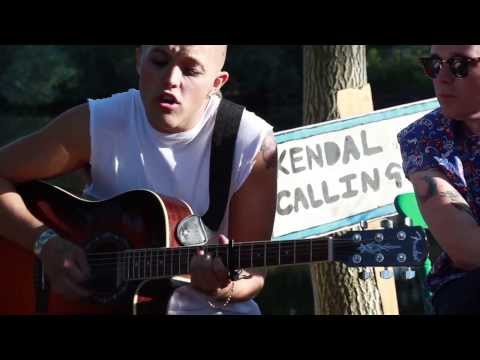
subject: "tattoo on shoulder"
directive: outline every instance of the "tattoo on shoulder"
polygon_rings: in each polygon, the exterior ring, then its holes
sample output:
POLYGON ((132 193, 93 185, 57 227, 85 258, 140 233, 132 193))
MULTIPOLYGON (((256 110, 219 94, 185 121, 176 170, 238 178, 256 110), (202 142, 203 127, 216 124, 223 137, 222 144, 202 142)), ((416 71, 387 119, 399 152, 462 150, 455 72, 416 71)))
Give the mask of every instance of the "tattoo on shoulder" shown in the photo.
POLYGON ((450 204, 458 210, 462 212, 466 213, 473 217, 474 215, 471 209, 465 201, 461 194, 454 190, 443 191, 439 191, 436 179, 429 176, 422 177, 428 186, 426 194, 422 195, 418 195, 421 202, 425 202, 435 196, 446 198, 450 201, 450 204))
POLYGON ((268 135, 264 140, 260 150, 262 154, 264 160, 266 164, 267 169, 277 168, 277 145, 272 135, 268 135))

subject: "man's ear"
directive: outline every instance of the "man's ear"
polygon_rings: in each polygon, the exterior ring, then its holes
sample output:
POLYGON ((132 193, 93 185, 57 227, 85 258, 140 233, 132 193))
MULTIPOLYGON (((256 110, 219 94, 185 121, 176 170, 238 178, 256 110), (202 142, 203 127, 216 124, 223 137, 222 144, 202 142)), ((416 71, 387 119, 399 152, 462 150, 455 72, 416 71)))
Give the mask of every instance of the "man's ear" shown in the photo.
POLYGON ((228 82, 229 78, 229 73, 225 71, 221 71, 217 77, 215 78, 213 86, 214 88, 214 92, 218 91, 228 82))
POLYGON ((141 47, 137 47, 136 50, 136 70, 138 75, 140 75, 140 71, 142 62, 142 51, 141 47))

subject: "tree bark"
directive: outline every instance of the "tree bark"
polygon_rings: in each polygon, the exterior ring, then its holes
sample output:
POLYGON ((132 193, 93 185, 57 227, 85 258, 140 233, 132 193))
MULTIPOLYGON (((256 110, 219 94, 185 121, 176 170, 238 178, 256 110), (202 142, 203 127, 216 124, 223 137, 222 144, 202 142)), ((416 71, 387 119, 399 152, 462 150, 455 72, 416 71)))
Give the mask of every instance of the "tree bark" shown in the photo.
MULTIPOLYGON (((366 45, 326 45, 324 46, 304 46, 304 106, 303 123, 306 125, 340 118, 337 100, 337 92, 344 89, 358 89, 367 84, 366 55, 366 45)), ((313 290, 315 307, 315 314, 349 314, 353 315, 374 314, 383 314, 382 304, 373 269, 369 268, 372 273, 372 278, 367 280, 360 280, 358 268, 349 268, 338 262, 324 262, 311 265, 311 278, 313 290)))
POLYGON ((336 95, 339 90, 351 88, 360 88, 367 84, 366 57, 366 47, 363 45, 336 45, 332 46, 304 46, 304 75, 304 112, 303 123, 306 125, 330 120, 339 118, 336 95))

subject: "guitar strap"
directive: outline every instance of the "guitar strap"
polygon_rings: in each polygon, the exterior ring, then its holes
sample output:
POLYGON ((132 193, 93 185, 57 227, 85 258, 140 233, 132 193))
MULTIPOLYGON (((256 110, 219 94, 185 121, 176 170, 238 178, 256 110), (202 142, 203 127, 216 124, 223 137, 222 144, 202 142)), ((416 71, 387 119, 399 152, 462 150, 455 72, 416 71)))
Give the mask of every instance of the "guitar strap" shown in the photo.
POLYGON ((217 231, 223 219, 228 200, 236 140, 242 115, 245 108, 228 100, 222 98, 217 113, 212 137, 210 161, 209 194, 209 208, 202 218, 203 222, 213 231, 217 231))

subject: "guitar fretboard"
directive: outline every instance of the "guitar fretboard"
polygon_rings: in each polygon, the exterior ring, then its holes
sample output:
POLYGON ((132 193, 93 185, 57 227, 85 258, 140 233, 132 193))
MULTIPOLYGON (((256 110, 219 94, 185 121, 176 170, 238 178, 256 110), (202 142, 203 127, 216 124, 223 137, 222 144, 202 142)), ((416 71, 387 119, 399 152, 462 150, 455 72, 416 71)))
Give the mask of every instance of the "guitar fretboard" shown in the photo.
POLYGON ((190 273, 190 261, 200 248, 214 257, 219 257, 228 268, 232 262, 234 269, 254 267, 264 267, 318 262, 334 259, 332 241, 327 238, 318 238, 316 239, 239 243, 231 247, 227 245, 211 245, 200 247, 157 248, 129 250, 117 254, 118 273, 125 280, 142 280, 175 276, 190 273))
POLYGON ((131 249, 118 252, 88 254, 88 260, 92 268, 107 270, 115 275, 117 281, 134 281, 155 279, 190 273, 190 263, 193 256, 201 249, 206 253, 210 253, 212 257, 219 257, 228 269, 238 269, 312 263, 324 261, 340 261, 350 266, 416 266, 425 260, 427 252, 425 232, 420 228, 410 227, 402 229, 370 230, 355 232, 341 238, 324 237, 308 239, 235 243, 233 246, 225 245, 189 246, 173 248, 161 248, 131 249))

